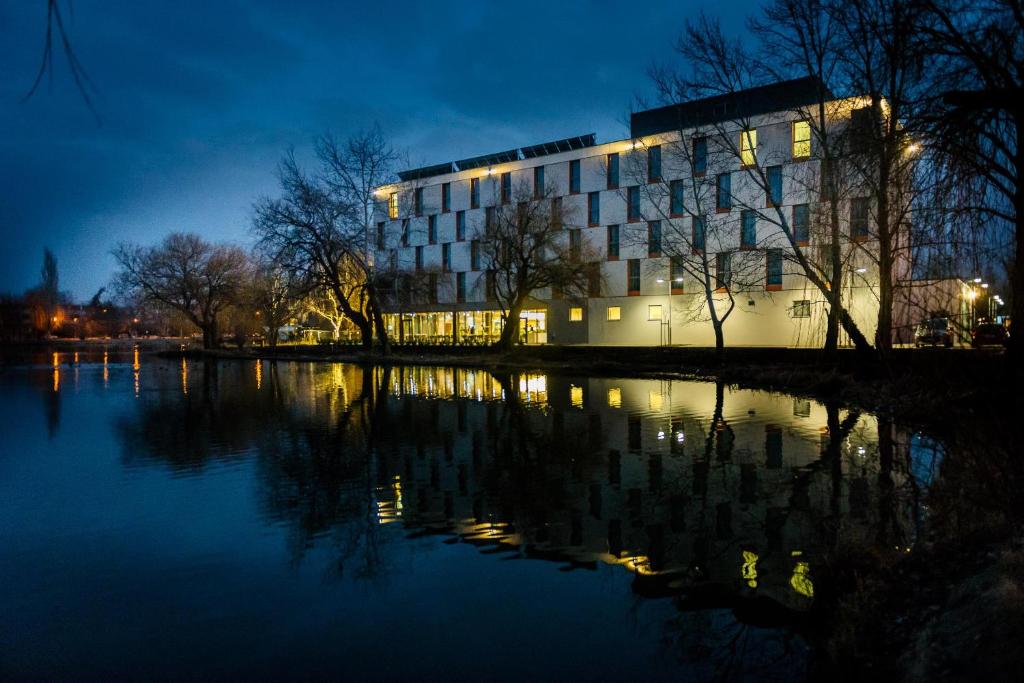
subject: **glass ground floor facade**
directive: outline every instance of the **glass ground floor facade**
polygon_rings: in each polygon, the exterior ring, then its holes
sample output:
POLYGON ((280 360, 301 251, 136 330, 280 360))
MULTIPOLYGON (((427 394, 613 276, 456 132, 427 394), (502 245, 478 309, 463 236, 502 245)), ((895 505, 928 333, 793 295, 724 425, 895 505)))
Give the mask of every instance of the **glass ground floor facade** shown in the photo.
MULTIPOLYGON (((389 338, 401 343, 446 344, 454 343, 483 345, 497 342, 503 327, 501 312, 494 310, 472 310, 452 312, 422 312, 385 314, 384 318, 389 338)), ((543 309, 528 309, 520 313, 520 344, 547 344, 547 311, 543 309)))

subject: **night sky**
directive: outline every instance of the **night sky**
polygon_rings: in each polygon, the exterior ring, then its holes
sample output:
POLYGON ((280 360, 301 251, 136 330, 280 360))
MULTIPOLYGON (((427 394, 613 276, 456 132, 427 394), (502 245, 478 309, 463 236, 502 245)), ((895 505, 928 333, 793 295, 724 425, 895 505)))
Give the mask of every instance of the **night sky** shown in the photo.
POLYGON ((252 200, 275 189, 275 163, 289 146, 307 156, 312 137, 327 130, 343 135, 377 121, 415 167, 596 131, 599 142, 626 137, 628 112, 635 96, 651 97, 647 66, 673 61, 672 45, 686 17, 726 8, 729 27, 742 32, 742 18, 757 0, 721 3, 652 0, 636 6, 617 2, 380 2, 294 1, 140 2, 136 0, 78 0, 62 8, 76 51, 98 89, 99 126, 72 83, 63 55, 57 53, 53 83, 22 104, 38 68, 45 26, 45 0, 21 0, 0 4, 0 147, 0 292, 20 292, 38 282, 43 246, 51 246, 59 260, 62 289, 83 300, 109 281, 114 265, 108 251, 121 239, 150 243, 175 230, 196 231, 212 239, 248 243, 252 200))

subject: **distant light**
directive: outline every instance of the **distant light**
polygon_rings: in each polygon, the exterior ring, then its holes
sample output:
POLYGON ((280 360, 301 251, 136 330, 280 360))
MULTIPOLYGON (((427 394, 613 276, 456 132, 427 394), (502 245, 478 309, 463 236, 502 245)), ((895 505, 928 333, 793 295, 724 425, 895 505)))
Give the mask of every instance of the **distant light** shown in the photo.
POLYGON ((987 289, 989 286, 989 284, 987 283, 982 283, 981 286, 983 289, 987 289))
POLYGON ((864 273, 868 270, 866 268, 862 267, 861 268, 857 268, 856 271, 858 273, 864 273))
POLYGON ((660 430, 659 430, 657 434, 657 439, 660 440, 664 440, 665 438, 665 432, 660 430))
POLYGON ((683 277, 678 277, 674 280, 678 283, 682 283, 683 281, 683 277))
POLYGON ((974 278, 973 282, 977 284, 982 282, 982 278, 978 277, 977 277, 975 278, 974 278))
POLYGON ((661 284, 665 282, 666 281, 662 278, 657 278, 656 281, 659 284, 661 284))
POLYGON ((493 168, 488 168, 485 174, 489 176, 494 174, 495 172, 493 168))

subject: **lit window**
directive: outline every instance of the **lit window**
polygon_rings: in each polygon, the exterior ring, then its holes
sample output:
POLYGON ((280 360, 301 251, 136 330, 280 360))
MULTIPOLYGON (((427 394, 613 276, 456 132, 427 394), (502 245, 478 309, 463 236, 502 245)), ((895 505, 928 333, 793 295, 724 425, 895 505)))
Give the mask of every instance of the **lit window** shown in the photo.
POLYGON ((809 121, 798 121, 793 124, 792 135, 792 154, 793 158, 806 158, 810 156, 811 150, 811 133, 809 121))
POLYGON ((613 387, 608 390, 608 408, 622 408, 622 390, 617 387, 613 387))
POLYGON ((584 406, 584 400, 583 389, 581 386, 571 385, 571 390, 570 394, 572 407, 583 408, 584 406))
POLYGON ((607 321, 619 321, 621 318, 621 308, 618 306, 609 306, 607 309, 607 321))
POLYGON ((741 132, 741 164, 744 166, 753 166, 756 161, 757 135, 756 129, 752 129, 741 132))
POLYGON ((569 313, 569 320, 572 322, 577 322, 582 321, 583 317, 583 311, 582 307, 571 307, 569 313))
POLYGON ((396 192, 392 192, 389 196, 388 205, 388 215, 390 219, 396 219, 398 216, 398 196, 396 192))
POLYGON ((658 321, 662 320, 662 305, 648 305, 648 321, 658 321))

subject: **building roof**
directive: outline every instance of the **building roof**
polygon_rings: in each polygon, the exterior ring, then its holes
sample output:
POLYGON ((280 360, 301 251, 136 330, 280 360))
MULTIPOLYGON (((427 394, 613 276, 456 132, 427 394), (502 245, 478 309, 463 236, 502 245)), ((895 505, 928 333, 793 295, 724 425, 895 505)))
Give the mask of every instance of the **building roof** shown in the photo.
MULTIPOLYGON (((821 81, 815 77, 805 77, 752 88, 736 92, 699 99, 633 113, 630 120, 631 137, 635 138, 770 113, 790 110, 818 102, 821 81)), ((833 95, 825 88, 825 94, 830 100, 833 95)))
POLYGON ((585 135, 572 137, 536 145, 483 155, 466 159, 402 171, 397 174, 403 182, 495 165, 590 147, 595 145, 596 136, 593 132, 585 135))

